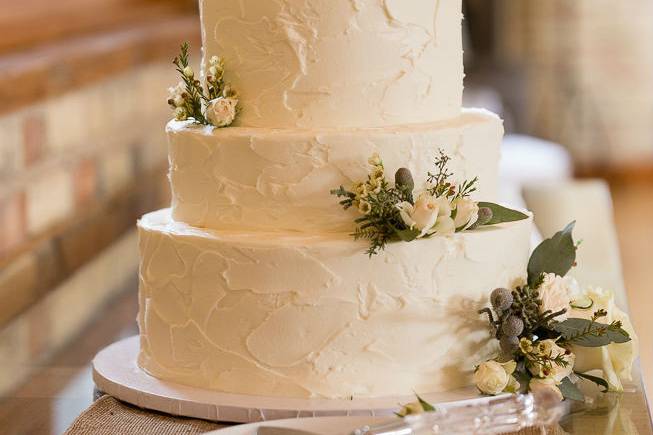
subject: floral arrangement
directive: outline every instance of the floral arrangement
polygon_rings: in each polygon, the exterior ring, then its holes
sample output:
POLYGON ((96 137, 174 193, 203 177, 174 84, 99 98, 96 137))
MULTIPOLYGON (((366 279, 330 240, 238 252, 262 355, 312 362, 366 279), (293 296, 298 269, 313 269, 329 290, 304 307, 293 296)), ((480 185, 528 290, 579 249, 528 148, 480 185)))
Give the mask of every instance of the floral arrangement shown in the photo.
POLYGON ((209 60, 209 66, 204 86, 195 76, 194 70, 189 66, 189 51, 190 47, 188 43, 183 43, 181 47, 181 53, 172 61, 180 75, 181 79, 176 86, 169 88, 169 97, 167 101, 174 112, 175 119, 180 121, 191 119, 198 124, 209 125, 216 127, 225 127, 231 125, 235 119, 239 111, 237 95, 224 80, 224 64, 221 58, 214 56, 209 60))
POLYGON ((411 242, 417 239, 426 238, 438 235, 447 235, 484 226, 520 220, 528 218, 526 214, 487 202, 475 202, 469 196, 477 190, 478 177, 455 185, 451 180, 453 175, 448 168, 450 158, 441 151, 435 160, 435 172, 427 174, 427 187, 416 193, 413 176, 409 169, 401 168, 395 174, 394 185, 386 179, 385 168, 379 155, 375 154, 369 158, 368 162, 371 168, 366 181, 356 183, 348 190, 342 186, 330 192, 341 199, 340 204, 345 210, 355 208, 361 216, 355 220, 356 228, 353 237, 357 240, 362 239, 370 241, 370 246, 367 252, 369 256, 375 255, 390 242, 397 241, 411 242))
POLYGON ((597 384, 605 391, 623 391, 621 380, 629 378, 636 351, 634 331, 626 314, 615 306, 613 293, 593 288, 581 290, 577 282, 566 275, 576 263, 577 246, 572 237, 573 223, 549 239, 545 240, 534 250, 528 265, 528 279, 526 283, 511 290, 503 288, 495 289, 490 296, 491 308, 485 308, 479 312, 487 315, 493 335, 499 341, 500 353, 496 358, 482 363, 475 369, 474 380, 478 390, 487 395, 495 395, 505 392, 549 391, 561 399, 585 400, 579 388, 580 381, 589 381, 597 384), (600 369, 604 377, 587 374, 600 369))
MULTIPOLYGON (((576 265, 576 252, 579 245, 574 242, 572 234, 575 224, 572 223, 549 239, 543 241, 534 251, 529 261, 527 283, 512 290, 502 288, 496 289, 490 295, 491 306, 478 312, 488 316, 493 336, 499 341, 500 353, 496 358, 484 362, 476 367, 473 377, 476 386, 481 393, 494 396, 503 393, 543 392, 560 399, 583 401, 585 397, 579 387, 581 380, 597 384, 603 392, 611 391, 618 392, 623 391, 622 380, 630 380, 632 367, 637 354, 637 338, 627 315, 615 306, 614 293, 597 288, 589 288, 582 290, 574 279, 565 275, 576 265), (603 377, 596 375, 599 370, 603 377)), ((436 411, 435 407, 416 394, 416 401, 404 405, 396 415, 400 417, 436 411)))

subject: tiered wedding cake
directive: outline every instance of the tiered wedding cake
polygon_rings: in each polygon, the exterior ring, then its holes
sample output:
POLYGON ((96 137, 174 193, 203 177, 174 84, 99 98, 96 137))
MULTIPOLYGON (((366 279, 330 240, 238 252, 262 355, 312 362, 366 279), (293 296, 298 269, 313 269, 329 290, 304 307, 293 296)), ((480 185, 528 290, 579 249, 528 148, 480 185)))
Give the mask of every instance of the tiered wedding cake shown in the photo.
POLYGON ((461 108, 463 73, 461 31, 461 0, 207 0, 200 2, 205 62, 216 54, 226 60, 227 78, 238 91, 242 111, 234 127, 220 129, 179 120, 168 123, 172 208, 147 215, 139 222, 141 256, 140 293, 141 367, 158 378, 232 393, 292 397, 372 397, 434 392, 470 385, 473 367, 492 352, 486 324, 476 313, 494 287, 509 287, 524 278, 529 255, 530 219, 406 243, 392 243, 371 259, 365 254, 366 242, 351 240, 355 211, 343 212, 329 192, 333 186, 350 184, 367 176, 369 155, 379 152, 389 173, 409 167, 419 188, 440 149, 452 158, 450 167, 458 180, 479 176, 479 189, 472 197, 496 200, 499 151, 503 131, 500 118, 487 111, 461 108))

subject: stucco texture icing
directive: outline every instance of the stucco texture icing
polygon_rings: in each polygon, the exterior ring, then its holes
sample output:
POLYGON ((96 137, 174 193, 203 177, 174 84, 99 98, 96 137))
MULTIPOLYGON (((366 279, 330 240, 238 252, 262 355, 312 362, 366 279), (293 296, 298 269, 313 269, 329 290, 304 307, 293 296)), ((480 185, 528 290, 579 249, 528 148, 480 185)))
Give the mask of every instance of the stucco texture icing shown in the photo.
POLYGON ((513 285, 523 280, 529 255, 530 219, 451 236, 391 245, 379 255, 370 259, 364 254, 365 242, 354 242, 345 234, 313 234, 248 232, 203 230, 172 220, 169 209, 146 215, 139 223, 141 259, 140 290, 141 366, 155 377, 226 392, 291 397, 373 397, 439 391, 468 385, 474 365, 494 350, 488 341, 487 325, 475 312, 486 303, 489 292, 493 287, 513 285))
POLYGON ((462 105, 463 71, 460 0, 200 0, 203 43, 205 61, 214 55, 222 56, 226 61, 227 78, 239 93, 243 110, 238 120, 239 125, 251 127, 370 127, 441 120, 458 116, 462 105))
POLYGON ((345 213, 338 205, 338 200, 328 192, 341 185, 349 187, 356 181, 364 180, 369 170, 367 159, 375 152, 381 154, 390 180, 398 168, 407 167, 414 173, 417 189, 425 186, 428 171, 432 171, 439 148, 452 158, 450 168, 458 181, 479 176, 479 189, 473 197, 487 201, 496 201, 498 178, 498 165, 503 127, 500 118, 486 111, 467 108, 461 116, 453 120, 406 126, 359 129, 281 129, 239 128, 217 129, 173 121, 168 126, 173 217, 194 226, 226 230, 348 232, 353 229, 355 212, 345 213))

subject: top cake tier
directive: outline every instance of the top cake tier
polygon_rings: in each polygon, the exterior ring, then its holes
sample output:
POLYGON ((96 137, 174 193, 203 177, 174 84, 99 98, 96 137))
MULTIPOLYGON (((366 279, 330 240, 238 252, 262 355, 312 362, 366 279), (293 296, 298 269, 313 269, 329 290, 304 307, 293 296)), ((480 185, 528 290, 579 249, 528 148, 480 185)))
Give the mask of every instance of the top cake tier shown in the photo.
POLYGON ((463 71, 460 0, 200 0, 204 54, 205 61, 214 55, 221 56, 226 63, 226 78, 239 93, 242 110, 237 125, 249 127, 309 128, 314 127, 377 127, 442 120, 457 117, 462 109, 463 71))

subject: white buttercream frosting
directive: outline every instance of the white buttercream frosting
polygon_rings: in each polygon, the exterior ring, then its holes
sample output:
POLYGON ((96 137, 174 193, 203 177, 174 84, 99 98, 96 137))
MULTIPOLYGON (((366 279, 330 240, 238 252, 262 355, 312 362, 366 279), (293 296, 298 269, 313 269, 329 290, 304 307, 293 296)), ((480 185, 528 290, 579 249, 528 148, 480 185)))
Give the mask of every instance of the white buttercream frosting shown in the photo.
POLYGON ((338 205, 338 200, 328 192, 342 184, 348 188, 356 181, 364 180, 369 170, 368 159, 375 151, 382 156, 389 178, 400 166, 412 170, 418 188, 425 185, 428 171, 434 171, 433 162, 440 148, 452 158, 450 167, 457 181, 479 177, 479 190, 474 194, 477 199, 495 202, 498 182, 498 165, 503 127, 500 119, 495 115, 479 109, 466 109, 459 117, 446 121, 405 126, 359 129, 284 129, 238 128, 215 129, 174 121, 168 124, 170 155, 170 175, 173 197, 173 215, 176 220, 200 227, 231 230, 244 230, 344 232, 353 230, 354 211, 344 212, 338 205))
POLYGON ((237 122, 244 126, 269 127, 337 127, 384 126, 407 123, 425 122, 456 117, 461 109, 463 85, 463 69, 461 23, 461 0, 200 0, 203 44, 205 61, 215 55, 222 56, 226 63, 226 78, 238 91, 243 110, 237 122))
POLYGON ((383 253, 370 259, 364 254, 365 242, 353 242, 347 234, 305 234, 201 230, 173 220, 168 209, 146 215, 139 223, 141 259, 140 288, 141 367, 156 377, 190 385, 243 394, 292 397, 370 397, 441 391, 469 384, 474 365, 492 353, 487 326, 476 311, 487 304, 488 293, 497 286, 509 287, 523 279, 529 255, 531 219, 443 237, 389 245, 383 253))

